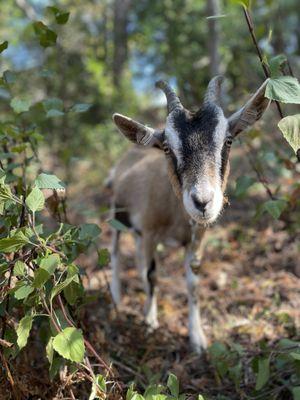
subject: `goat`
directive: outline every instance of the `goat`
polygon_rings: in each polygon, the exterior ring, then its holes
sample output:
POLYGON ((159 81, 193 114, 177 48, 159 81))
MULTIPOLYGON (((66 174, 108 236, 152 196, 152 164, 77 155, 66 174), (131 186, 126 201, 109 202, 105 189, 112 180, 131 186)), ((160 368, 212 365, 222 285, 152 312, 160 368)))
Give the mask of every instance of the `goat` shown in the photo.
MULTIPOLYGON (((199 269, 203 253, 204 242, 203 237, 208 226, 215 222, 223 207, 225 200, 224 196, 229 170, 229 154, 233 138, 260 118, 270 102, 264 96, 267 80, 242 108, 227 119, 220 105, 220 94, 222 77, 218 76, 210 81, 201 108, 196 112, 191 112, 184 108, 172 88, 165 81, 159 81, 156 85, 166 94, 168 113, 164 130, 155 130, 125 116, 118 114, 113 114, 113 120, 121 133, 132 142, 138 145, 130 149, 115 167, 113 183, 113 208, 115 218, 134 230, 136 242, 137 260, 147 296, 145 307, 146 321, 152 328, 158 327, 157 314, 157 299, 155 250, 158 243, 172 240, 185 247, 185 265, 189 312, 189 336, 192 349, 200 354, 207 346, 207 341, 201 325, 199 302, 197 292, 199 277, 199 269)), ((119 248, 120 231, 114 231, 112 242, 112 273, 111 290, 114 301, 118 305, 121 299, 119 248)))

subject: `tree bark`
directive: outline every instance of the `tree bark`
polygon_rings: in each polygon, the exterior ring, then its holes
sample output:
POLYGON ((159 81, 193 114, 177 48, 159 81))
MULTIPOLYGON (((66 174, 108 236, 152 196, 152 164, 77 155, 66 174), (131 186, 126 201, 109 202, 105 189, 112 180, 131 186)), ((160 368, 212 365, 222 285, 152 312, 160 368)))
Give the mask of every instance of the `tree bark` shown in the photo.
MULTIPOLYGON (((212 77, 220 73, 220 66, 219 43, 219 22, 217 18, 208 19, 208 51, 210 59, 210 74, 212 77)), ((215 16, 219 14, 219 0, 207 0, 207 16, 215 16)))
POLYGON ((131 0, 114 0, 114 19, 113 40, 114 44, 113 57, 113 82, 115 87, 119 88, 121 82, 125 64, 127 60, 128 54, 127 41, 128 43, 128 34, 127 30, 129 10, 131 4, 131 0))

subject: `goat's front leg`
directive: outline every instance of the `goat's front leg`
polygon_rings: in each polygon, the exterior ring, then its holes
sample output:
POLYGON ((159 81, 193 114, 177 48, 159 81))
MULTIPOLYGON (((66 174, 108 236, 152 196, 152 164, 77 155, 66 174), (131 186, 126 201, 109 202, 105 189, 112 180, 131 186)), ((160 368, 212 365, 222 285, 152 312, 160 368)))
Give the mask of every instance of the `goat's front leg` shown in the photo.
POLYGON ((199 291, 199 271, 202 257, 203 245, 202 241, 204 232, 200 232, 197 243, 197 250, 194 249, 195 245, 194 241, 186 250, 185 263, 186 278, 187 284, 189 315, 189 336, 191 345, 194 351, 200 354, 204 350, 207 348, 207 340, 202 327, 200 312, 199 291))
POLYGON ((110 284, 110 288, 113 300, 117 306, 120 304, 121 300, 121 289, 120 270, 119 249, 119 245, 120 231, 115 230, 113 233, 112 242, 111 256, 112 276, 110 284))

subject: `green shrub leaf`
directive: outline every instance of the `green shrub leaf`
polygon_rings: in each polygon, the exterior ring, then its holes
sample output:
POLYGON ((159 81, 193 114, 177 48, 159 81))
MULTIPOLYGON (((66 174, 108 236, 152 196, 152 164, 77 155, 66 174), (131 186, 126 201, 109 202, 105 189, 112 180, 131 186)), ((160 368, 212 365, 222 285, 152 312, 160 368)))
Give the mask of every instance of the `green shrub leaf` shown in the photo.
POLYGON ((43 22, 39 21, 35 21, 33 24, 34 31, 37 36, 38 36, 40 45, 43 47, 47 47, 55 45, 57 38, 57 34, 46 26, 43 22))
POLYGON ((117 230, 122 231, 127 231, 127 227, 122 223, 116 219, 111 219, 107 221, 111 227, 112 227, 117 230))
POLYGON ((26 299, 34 290, 35 289, 31 286, 27 285, 23 285, 14 292, 14 297, 19 300, 26 299))
POLYGON ((91 104, 83 103, 77 103, 72 106, 69 111, 71 112, 78 113, 82 113, 88 111, 91 107, 92 106, 91 104))
POLYGON ((300 400, 300 386, 296 386, 292 388, 293 400, 300 400))
POLYGON ((177 398, 179 395, 179 383, 177 378, 174 374, 170 373, 167 381, 167 385, 172 395, 173 396, 177 398))
POLYGON ((108 249, 104 248, 99 251, 98 258, 99 265, 102 267, 108 265, 110 261, 110 254, 108 249))
POLYGON ((52 254, 42 259, 40 263, 40 268, 44 269, 45 270, 51 275, 55 272, 56 268, 59 266, 60 262, 60 256, 57 254, 52 254))
POLYGON ((50 278, 50 274, 45 270, 41 268, 40 268, 36 270, 34 274, 34 279, 32 285, 35 288, 39 288, 43 286, 49 279, 50 278))
POLYGON ((0 239, 0 252, 8 253, 16 251, 23 247, 24 245, 28 243, 28 239, 23 233, 19 231, 20 232, 15 233, 12 237, 0 239))
POLYGON ((280 199, 278 200, 270 200, 264 203, 263 206, 263 211, 267 211, 274 219, 278 219, 287 206, 288 203, 284 200, 280 199))
POLYGON ((235 195, 238 197, 242 197, 246 195, 248 189, 255 183, 255 179, 251 177, 247 176, 242 176, 238 178, 236 182, 235 195))
POLYGON ((40 211, 44 208, 45 203, 45 199, 43 194, 40 189, 36 186, 35 186, 27 197, 26 200, 26 204, 29 209, 33 212, 40 211))
POLYGON ((281 77, 271 78, 268 82, 266 88, 265 96, 270 99, 284 103, 300 104, 300 86, 298 81, 296 78, 289 76, 279 76, 281 77))
POLYGON ((50 174, 42 173, 36 178, 35 183, 35 185, 40 189, 52 189, 54 190, 65 189, 65 187, 61 180, 56 176, 50 174))
POLYGON ((8 41, 5 41, 1 43, 0 46, 0 53, 1 53, 6 49, 8 48, 8 41))
POLYGON ((15 264, 13 270, 13 275, 16 276, 24 276, 25 272, 25 268, 26 266, 24 262, 18 260, 15 264))
POLYGON ((17 114, 28 111, 31 105, 31 102, 25 99, 17 98, 13 98, 10 103, 10 105, 17 114))
POLYGON ((26 346, 29 335, 32 325, 33 320, 33 316, 24 316, 20 321, 17 330, 17 343, 20 349, 21 349, 26 346))
POLYGON ((300 114, 296 114, 294 115, 288 116, 284 118, 279 121, 278 126, 282 133, 284 137, 296 153, 297 151, 300 147, 300 114))
POLYGON ((258 391, 263 388, 263 387, 268 381, 270 376, 269 363, 269 358, 260 358, 258 361, 258 372, 256 382, 255 390, 258 391))
POLYGON ((82 362, 83 360, 85 349, 83 336, 81 330, 72 327, 68 327, 61 332, 57 335, 55 337, 53 341, 53 348, 63 357, 74 362, 82 362))

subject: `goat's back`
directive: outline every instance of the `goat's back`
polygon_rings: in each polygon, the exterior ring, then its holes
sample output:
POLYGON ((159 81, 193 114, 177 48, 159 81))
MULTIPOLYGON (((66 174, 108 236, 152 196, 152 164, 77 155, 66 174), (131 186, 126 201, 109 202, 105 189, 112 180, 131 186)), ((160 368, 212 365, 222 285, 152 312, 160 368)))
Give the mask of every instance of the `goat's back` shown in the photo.
MULTIPOLYGON (((160 241, 166 242, 169 238, 178 241, 181 243, 187 243, 190 239, 190 228, 187 214, 184 210, 181 202, 175 195, 168 177, 167 162, 162 151, 155 148, 146 149, 135 146, 128 151, 116 166, 113 185, 115 209, 120 210, 121 219, 125 220, 136 230, 140 232, 146 231, 154 235, 160 241)), ((118 210, 116 214, 118 218, 118 210)))

